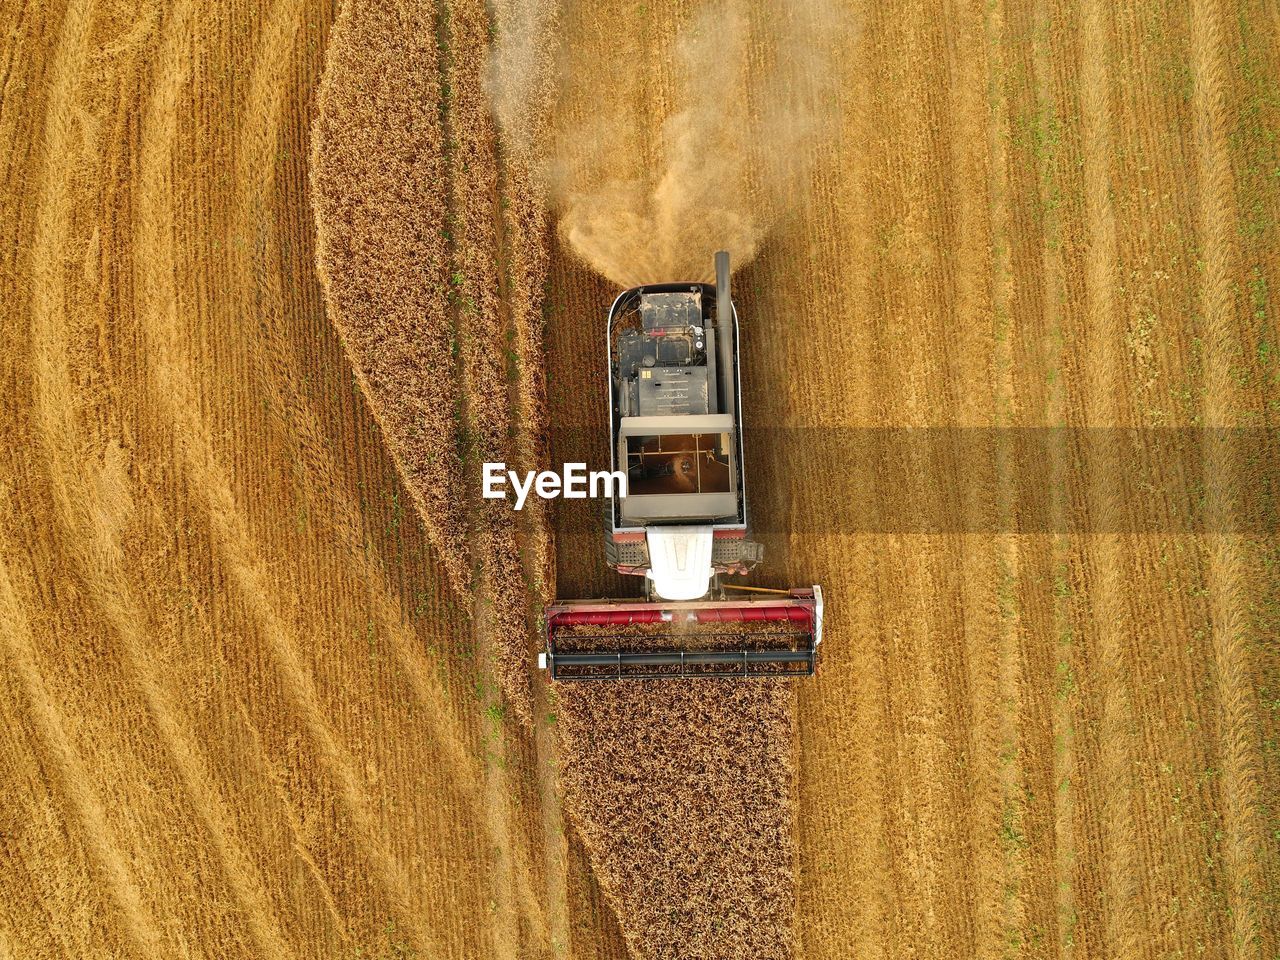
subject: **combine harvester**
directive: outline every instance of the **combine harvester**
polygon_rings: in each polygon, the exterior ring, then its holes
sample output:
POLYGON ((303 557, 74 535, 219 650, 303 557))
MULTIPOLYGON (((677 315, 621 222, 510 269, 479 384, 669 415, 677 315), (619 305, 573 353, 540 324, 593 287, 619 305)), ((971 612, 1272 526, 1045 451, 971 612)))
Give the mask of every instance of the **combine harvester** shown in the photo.
POLYGON ((730 298, 728 252, 716 253, 716 284, 668 283, 631 288, 617 297, 606 321, 610 377, 611 469, 626 472, 627 496, 614 495, 605 501, 605 556, 611 569, 645 578, 645 600, 558 601, 546 609, 547 646, 538 663, 556 680, 693 677, 809 676, 814 673, 822 634, 823 604, 820 586, 775 591, 727 585, 723 578, 745 574, 762 560, 762 545, 748 540, 743 460, 737 312, 730 298))

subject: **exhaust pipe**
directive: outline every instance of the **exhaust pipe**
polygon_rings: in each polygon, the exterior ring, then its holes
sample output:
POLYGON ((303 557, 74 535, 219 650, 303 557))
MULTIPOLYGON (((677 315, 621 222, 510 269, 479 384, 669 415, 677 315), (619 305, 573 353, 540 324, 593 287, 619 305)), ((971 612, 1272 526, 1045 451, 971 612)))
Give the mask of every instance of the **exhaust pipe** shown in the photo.
POLYGON ((729 282, 730 274, 730 260, 728 251, 718 251, 715 256, 717 301, 716 310, 716 324, 719 377, 723 402, 720 409, 731 416, 735 415, 735 399, 734 339, 732 319, 732 307, 729 282))

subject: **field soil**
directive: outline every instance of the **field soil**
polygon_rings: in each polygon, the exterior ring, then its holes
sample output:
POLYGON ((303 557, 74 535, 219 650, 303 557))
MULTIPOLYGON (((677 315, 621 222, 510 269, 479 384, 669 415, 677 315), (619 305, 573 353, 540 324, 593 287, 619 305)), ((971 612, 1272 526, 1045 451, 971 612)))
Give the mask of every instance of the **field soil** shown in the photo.
MULTIPOLYGON (((808 958, 1153 957, 1272 958, 1280 948, 1280 486, 1274 453, 1280 418, 1280 20, 1263 0, 1064 4, 1049 0, 850 5, 809 112, 820 127, 782 138, 804 175, 798 186, 730 169, 751 210, 735 285, 741 315, 750 510, 768 555, 758 585, 824 584, 830 617, 821 675, 796 686, 795 953, 808 958)), ((8 0, 0 12, 0 390, 0 957, 627 957, 629 947, 557 796, 554 704, 534 689, 529 733, 502 692, 458 555, 443 555, 420 494, 325 305, 309 176, 313 124, 335 7, 306 0, 221 4, 8 0)), ((551 461, 603 462, 602 321, 620 278, 601 275, 609 223, 568 219, 573 196, 649 197, 704 46, 687 37, 717 6, 574 1, 560 6, 542 54, 558 66, 541 92, 562 177, 551 192, 543 341, 551 461)), ((498 150, 474 62, 492 42, 484 4, 457 1, 400 12, 431 30, 447 142, 498 150)), ((439 187, 486 210, 461 286, 537 276, 494 252, 527 196, 453 155, 439 187)), ((595 503, 555 509, 554 590, 566 597, 635 589, 602 568, 595 503)), ((747 119, 767 115, 751 76, 773 65, 772 4, 730 3, 737 69, 712 71, 726 97, 747 90, 747 119)), ((514 440, 518 457, 540 449, 516 422, 514 440)), ((552 556, 529 539, 531 579, 552 556)))

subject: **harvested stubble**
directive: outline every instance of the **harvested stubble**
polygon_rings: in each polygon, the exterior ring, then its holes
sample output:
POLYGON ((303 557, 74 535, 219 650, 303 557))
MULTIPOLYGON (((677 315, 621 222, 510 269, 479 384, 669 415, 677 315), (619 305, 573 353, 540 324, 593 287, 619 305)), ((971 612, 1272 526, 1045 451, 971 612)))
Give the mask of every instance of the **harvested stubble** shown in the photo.
MULTIPOLYGON (((510 320, 510 339, 520 373, 513 392, 519 429, 515 439, 517 462, 529 468, 549 461, 545 359, 543 349, 543 300, 550 262, 548 215, 541 178, 536 174, 541 160, 537 145, 545 139, 546 116, 554 99, 553 58, 557 6, 546 0, 496 0, 491 5, 495 37, 490 53, 488 94, 501 130, 500 194, 502 211, 501 256, 506 266, 504 299, 510 320)), ((535 497, 524 507, 522 528, 526 570, 532 575, 534 594, 547 595, 555 576, 547 504, 535 497)))
MULTIPOLYGON (((790 680, 722 680, 700 679, 561 683, 557 685, 566 808, 578 827, 601 885, 615 910, 632 955, 639 958, 790 958, 794 947, 795 691, 790 680)), ((622 636, 637 647, 670 645, 670 640, 644 626, 579 628, 573 637, 622 636)), ((766 642, 783 631, 769 625, 752 625, 751 642, 766 642)))

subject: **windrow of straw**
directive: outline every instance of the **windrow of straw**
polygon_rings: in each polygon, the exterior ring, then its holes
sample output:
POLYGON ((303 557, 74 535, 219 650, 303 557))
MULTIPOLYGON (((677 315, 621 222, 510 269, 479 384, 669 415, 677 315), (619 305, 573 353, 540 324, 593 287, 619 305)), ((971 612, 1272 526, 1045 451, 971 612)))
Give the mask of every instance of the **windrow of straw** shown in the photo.
MULTIPOLYGON (((495 35, 489 64, 488 93, 500 130, 500 170, 502 257, 505 268, 504 302, 508 313, 510 347, 518 374, 512 394, 520 428, 515 433, 515 460, 526 470, 549 460, 545 363, 543 343, 543 303, 549 268, 549 221, 540 168, 541 145, 556 94, 553 77, 557 4, 549 0, 498 0, 492 4, 495 35), (516 83, 517 78, 533 78, 532 82, 516 83)), ((536 497, 525 504, 522 530, 525 564, 535 596, 548 597, 555 576, 547 503, 536 497)))
POLYGON ((471 580, 461 448, 463 400, 455 373, 456 336, 447 299, 450 264, 444 229, 447 198, 440 187, 445 175, 434 20, 429 7, 411 5, 392 11, 346 5, 332 30, 323 81, 320 85, 311 159, 312 189, 317 229, 317 260, 330 314, 351 358, 353 369, 455 589, 467 591, 471 580))
POLYGON ((546 524, 540 512, 519 527, 508 504, 479 498, 481 466, 486 461, 532 469, 545 447, 541 350, 541 295, 546 271, 545 224, 526 163, 502 157, 484 86, 490 22, 482 3, 466 0, 432 11, 347 5, 333 31, 312 152, 320 269, 330 308, 366 394, 457 590, 479 591, 477 627, 500 685, 520 718, 531 717, 527 618, 530 593, 545 594, 550 565, 546 524))
MULTIPOLYGON (((449 225, 454 264, 449 294, 456 312, 469 430, 464 468, 478 477, 483 462, 515 463, 511 384, 520 377, 501 295, 499 168, 497 134, 484 87, 490 23, 485 5, 477 0, 461 0, 446 7, 440 27, 441 65, 445 79, 447 152, 452 193, 449 225)), ((505 500, 474 500, 474 542, 481 565, 482 588, 487 605, 482 623, 494 655, 493 665, 498 681, 518 715, 528 723, 533 715, 527 622, 529 596, 514 512, 505 500)))

